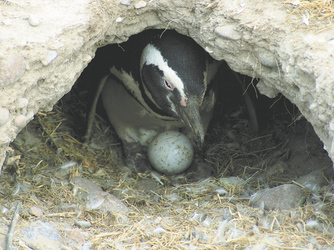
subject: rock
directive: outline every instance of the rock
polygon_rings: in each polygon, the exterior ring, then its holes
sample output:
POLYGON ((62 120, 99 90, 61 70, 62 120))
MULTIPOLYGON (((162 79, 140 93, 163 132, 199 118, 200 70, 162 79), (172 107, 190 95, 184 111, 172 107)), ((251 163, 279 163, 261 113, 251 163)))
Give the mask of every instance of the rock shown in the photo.
POLYGON ((285 184, 272 188, 263 190, 256 193, 251 197, 250 203, 255 207, 262 207, 264 204, 264 209, 269 210, 275 210, 273 209, 282 210, 286 210, 295 208, 299 203, 305 199, 305 195, 303 191, 299 186, 292 184, 285 184))
POLYGON ((219 182, 223 185, 229 185, 236 186, 240 185, 244 183, 244 180, 238 177, 232 176, 230 177, 223 177, 219 179, 219 182))
POLYGON ((87 228, 91 227, 91 223, 89 221, 81 220, 80 221, 76 221, 75 224, 77 226, 81 228, 87 228))
POLYGON ((33 15, 30 15, 28 19, 29 24, 34 27, 38 27, 36 26, 40 25, 40 21, 39 18, 33 15))
POLYGON ((14 123, 15 124, 18 129, 19 127, 19 129, 24 127, 27 123, 27 120, 25 116, 23 115, 19 115, 15 118, 14 123))
POLYGON ((122 5, 129 6, 131 5, 131 0, 123 0, 120 2, 122 5))
POLYGON ((119 17, 116 19, 116 23, 122 23, 123 22, 123 18, 119 17))
POLYGON ((232 40, 238 40, 241 38, 241 34, 237 31, 236 32, 237 25, 235 24, 227 24, 223 26, 219 26, 215 28, 215 33, 217 34, 221 37, 232 40))
POLYGON ((29 100, 25 98, 19 98, 17 101, 17 108, 21 109, 27 107, 28 103, 29 105, 29 100))
POLYGON ((153 231, 154 234, 156 235, 160 235, 166 233, 167 231, 163 228, 159 226, 160 227, 155 228, 153 231))
POLYGON ((134 7, 136 8, 134 9, 139 9, 144 8, 148 5, 147 4, 145 1, 140 1, 136 3, 134 7))
POLYGON ((44 214, 43 210, 39 207, 33 206, 29 209, 29 213, 32 215, 37 216, 35 217, 40 217, 44 215, 44 214))
POLYGON ((20 78, 24 73, 26 69, 26 64, 25 60, 22 55, 16 54, 9 54, 1 55, 0 53, 0 87, 5 87, 15 82, 20 79, 20 78))
POLYGON ((300 177, 295 181, 309 189, 313 192, 317 192, 320 191, 321 188, 327 184, 327 181, 322 170, 315 170, 308 174, 300 177))
POLYGON ((93 192, 89 195, 87 205, 86 203, 86 208, 89 210, 98 210, 102 212, 109 212, 113 214, 125 214, 130 212, 134 212, 132 210, 125 206, 125 204, 114 196, 106 192, 102 191, 96 191, 98 192, 93 192))
POLYGON ((62 243, 62 239, 63 241, 61 234, 52 226, 48 223, 46 223, 39 221, 37 221, 27 226, 21 228, 22 233, 20 238, 26 243, 26 245, 33 249, 48 249, 53 250, 61 249, 62 243))
POLYGON ((58 55, 56 51, 48 51, 47 55, 46 56, 42 61, 42 62, 44 66, 48 66, 50 64, 56 59, 58 55))
POLYGON ((265 95, 270 98, 274 98, 280 93, 274 88, 270 87, 269 88, 270 84, 266 83, 261 79, 258 83, 256 87, 257 87, 257 88, 261 94, 265 95))
POLYGON ((8 121, 9 117, 9 110, 5 108, 0 108, 0 126, 2 126, 8 121))
POLYGON ((263 49, 259 49, 257 52, 261 63, 265 66, 272 68, 278 67, 278 61, 275 56, 274 54, 267 50, 263 49))
POLYGON ((74 241, 74 243, 76 243, 80 246, 83 246, 85 243, 85 239, 83 235, 80 230, 76 228, 77 229, 73 229, 67 232, 66 233, 67 240, 69 240, 71 244, 71 245, 75 246, 76 244, 74 244, 70 241, 74 241))
POLYGON ((9 26, 12 25, 12 20, 8 19, 4 19, 2 22, 5 26, 9 26))
POLYGON ((90 194, 94 192, 98 192, 102 191, 102 188, 96 184, 89 180, 85 178, 79 177, 75 177, 71 179, 71 184, 74 185, 73 189, 74 195, 79 195, 80 197, 85 198, 90 194))

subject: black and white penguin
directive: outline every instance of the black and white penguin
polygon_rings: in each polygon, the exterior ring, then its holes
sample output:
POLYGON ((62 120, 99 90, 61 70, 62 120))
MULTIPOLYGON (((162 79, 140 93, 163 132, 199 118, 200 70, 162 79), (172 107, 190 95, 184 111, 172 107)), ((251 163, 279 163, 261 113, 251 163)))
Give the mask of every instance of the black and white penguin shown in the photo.
POLYGON ((144 172, 150 168, 147 158, 146 149, 149 144, 157 134, 169 130, 180 130, 188 136, 197 150, 202 148, 207 128, 212 116, 215 100, 215 88, 212 81, 218 68, 219 63, 214 60, 192 39, 171 30, 149 30, 133 36, 126 42, 119 45, 119 49, 109 56, 113 58, 110 74, 102 79, 103 88, 101 93, 104 107, 112 125, 123 143, 126 159, 126 165, 132 172, 144 172))

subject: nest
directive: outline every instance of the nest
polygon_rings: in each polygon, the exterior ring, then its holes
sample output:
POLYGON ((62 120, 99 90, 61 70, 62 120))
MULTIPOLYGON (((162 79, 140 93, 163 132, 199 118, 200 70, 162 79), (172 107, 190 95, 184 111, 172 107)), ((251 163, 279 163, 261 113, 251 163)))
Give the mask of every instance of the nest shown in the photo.
MULTIPOLYGON (((157 183, 151 175, 123 173, 122 169, 124 167, 121 144, 107 122, 99 116, 94 123, 93 140, 89 147, 81 142, 86 105, 74 90, 62 99, 51 112, 39 112, 36 117, 20 134, 12 147, 1 179, 2 193, 2 202, 8 207, 14 206, 17 201, 23 201, 19 228, 36 219, 57 223, 66 222, 71 225, 77 220, 86 220, 91 222, 92 226, 84 230, 88 235, 85 240, 91 242, 94 249, 146 249, 150 248, 171 249, 182 249, 186 248, 209 249, 260 247, 287 249, 303 249, 314 246, 334 246, 332 224, 334 216, 333 205, 328 197, 321 196, 321 206, 311 203, 289 211, 266 211, 262 208, 254 208, 248 204, 250 197, 244 195, 248 187, 258 190, 265 188, 254 177, 266 171, 267 166, 278 158, 288 155, 286 148, 290 132, 305 127, 305 123, 298 125, 297 118, 299 114, 295 109, 275 114, 276 120, 260 134, 253 131, 244 113, 245 108, 241 106, 221 105, 215 116, 223 117, 224 123, 213 123, 207 138, 205 158, 216 170, 216 177, 192 180, 188 175, 178 179, 170 176, 160 176, 157 183), (79 213, 73 204, 82 204, 82 200, 75 196, 69 181, 75 176, 86 177, 101 186, 105 191, 113 194, 133 211, 127 215, 98 211, 88 211, 81 207, 79 213), (44 215, 38 218, 27 211, 36 205, 43 209, 44 215), (241 184, 236 184, 223 182, 224 177, 236 176, 245 181, 241 184), (224 195, 217 191, 217 187, 224 190, 224 195), (316 226, 308 226, 312 221, 316 221, 316 226)), ((289 182, 283 177, 273 174, 266 182, 269 187, 289 182)), ((14 244, 19 244, 19 235, 14 236, 14 244)), ((6 216, 10 218, 13 212, 9 212, 6 216)))

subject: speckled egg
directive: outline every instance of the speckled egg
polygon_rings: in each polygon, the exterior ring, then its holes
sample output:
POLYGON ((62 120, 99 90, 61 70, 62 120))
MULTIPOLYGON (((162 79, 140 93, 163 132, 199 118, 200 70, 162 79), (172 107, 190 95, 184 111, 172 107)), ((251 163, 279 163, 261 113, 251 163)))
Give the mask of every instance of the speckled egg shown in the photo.
POLYGON ((148 148, 148 157, 150 162, 155 169, 162 173, 169 174, 177 174, 182 172, 187 169, 190 165, 193 159, 194 153, 193 147, 188 137, 181 133, 176 131, 167 131, 160 134, 152 140, 148 148))

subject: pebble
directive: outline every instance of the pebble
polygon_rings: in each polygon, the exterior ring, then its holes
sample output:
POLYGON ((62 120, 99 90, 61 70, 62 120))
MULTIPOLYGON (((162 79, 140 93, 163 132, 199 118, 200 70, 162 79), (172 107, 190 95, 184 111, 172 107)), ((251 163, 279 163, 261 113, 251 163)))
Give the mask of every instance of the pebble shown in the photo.
MULTIPOLYGON (((67 239, 72 240, 78 244, 79 246, 83 246, 85 243, 85 239, 83 235, 79 229, 78 228, 74 228, 76 229, 73 229, 67 232, 66 237, 67 235, 67 239)), ((72 243, 71 245, 73 246, 77 245, 72 243)))
POLYGON ((9 212, 9 209, 6 207, 2 205, 0 205, 0 214, 5 215, 9 212))
POLYGON ((92 60, 93 59, 92 56, 88 55, 86 55, 84 60, 86 61, 84 62, 90 63, 92 60))
POLYGON ((123 22, 123 18, 119 17, 116 19, 116 23, 122 23, 123 22))
POLYGON ((82 220, 78 221, 77 220, 74 224, 77 226, 81 228, 87 228, 91 227, 92 224, 88 221, 82 220))
POLYGON ((262 80, 260 80, 256 86, 260 93, 267 96, 267 97, 271 98, 275 98, 278 94, 279 93, 277 89, 272 88, 268 82, 268 84, 266 83, 262 80))
POLYGON ((233 219, 233 215, 231 213, 229 209, 224 209, 222 215, 223 219, 227 221, 229 221, 233 219))
POLYGON ((302 176, 296 180, 296 182, 304 186, 313 192, 319 192, 322 187, 323 186, 327 184, 326 177, 325 179, 324 172, 321 170, 316 170, 306 175, 302 176))
POLYGON ((255 207, 259 207, 264 206, 264 210, 272 210, 276 209, 281 210, 287 210, 295 208, 304 197, 305 199, 305 195, 302 188, 294 184, 285 184, 273 188, 262 190, 252 195, 250 203, 255 207))
POLYGON ((37 249, 61 249, 62 236, 60 234, 55 228, 48 223, 46 223, 39 221, 37 221, 32 224, 21 228, 22 232, 20 235, 20 240, 23 240, 27 245, 34 244, 38 246, 34 248, 37 249))
POLYGON ((40 25, 40 21, 39 18, 35 17, 37 16, 31 15, 30 15, 28 19, 29 24, 34 27, 38 27, 36 26, 40 25))
POLYGON ((194 212, 192 216, 189 218, 191 221, 195 221, 200 222, 204 221, 206 217, 206 214, 195 212, 194 212))
POLYGON ((0 87, 5 87, 15 82, 20 79, 24 73, 26 69, 26 64, 25 60, 22 55, 16 54, 9 54, 5 55, 0 55, 0 87))
POLYGON ((215 33, 224 38, 232 40, 237 40, 241 39, 241 34, 237 31, 235 29, 237 26, 234 24, 226 24, 228 25, 220 26, 215 28, 215 33))
POLYGON ((144 1, 140 1, 136 3, 134 7, 136 8, 134 9, 139 9, 143 8, 147 6, 147 3, 144 1))
POLYGON ((2 126, 8 121, 9 117, 9 110, 5 108, 0 108, 0 126, 2 126))
POLYGON ((173 202, 179 202, 179 199, 178 194, 174 193, 170 196, 170 200, 173 202))
POLYGON ((9 26, 12 25, 12 20, 8 19, 3 20, 2 22, 5 26, 9 26))
POLYGON ((219 179, 219 181, 220 181, 222 185, 230 185, 235 186, 240 185, 244 182, 243 179, 242 179, 238 177, 233 176, 231 177, 224 177, 219 179))
POLYGON ((19 98, 17 101, 17 108, 21 109, 27 107, 29 103, 29 100, 25 98, 19 98))
POLYGON ((258 51, 258 56, 260 60, 263 65, 268 67, 273 68, 277 67, 278 62, 277 62, 276 58, 273 53, 272 53, 268 51, 263 49, 264 50, 258 51))
POLYGON ((73 188, 74 195, 77 196, 77 195, 80 197, 85 199, 90 193, 102 191, 102 188, 96 184, 89 180, 85 178, 79 177, 75 177, 71 179, 71 183, 74 187, 73 188))
POLYGON ((133 211, 127 207, 126 206, 122 201, 118 199, 114 196, 106 192, 102 191, 97 191, 89 194, 88 198, 88 202, 86 204, 86 209, 91 210, 98 210, 102 212, 109 212, 113 214, 115 213, 118 214, 123 214, 128 213, 133 211))
POLYGON ((40 207, 32 206, 29 210, 29 214, 33 215, 37 217, 40 217, 44 215, 44 213, 42 209, 40 207))
POLYGON ((201 222, 201 226, 202 225, 205 227, 210 227, 212 224, 212 219, 208 217, 206 217, 204 221, 201 222))
POLYGON ((48 52, 45 59, 42 62, 44 66, 48 66, 50 64, 56 59, 58 55, 56 51, 50 50, 52 51, 48 51, 48 52))
POLYGON ((129 6, 131 5, 131 0, 123 0, 120 2, 122 5, 129 6))
POLYGON ((164 228, 160 227, 158 227, 154 229, 153 232, 154 234, 159 235, 167 232, 164 228))
POLYGON ((228 193, 229 192, 225 189, 221 187, 219 189, 218 187, 215 191, 218 193, 216 194, 223 195, 227 195, 228 193))
POLYGON ((14 122, 15 126, 19 128, 22 128, 26 125, 27 121, 26 117, 23 115, 19 115, 15 118, 14 122))

